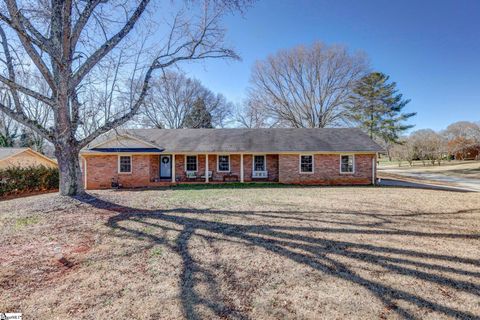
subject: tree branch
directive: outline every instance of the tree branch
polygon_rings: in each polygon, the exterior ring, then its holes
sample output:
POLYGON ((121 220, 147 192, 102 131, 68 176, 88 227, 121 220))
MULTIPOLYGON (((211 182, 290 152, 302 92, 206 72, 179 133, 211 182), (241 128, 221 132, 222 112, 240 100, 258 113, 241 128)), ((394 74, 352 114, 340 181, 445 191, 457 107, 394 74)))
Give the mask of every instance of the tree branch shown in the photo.
POLYGON ((81 13, 73 29, 71 36, 71 48, 75 48, 78 41, 83 30, 92 14, 97 6, 102 2, 107 2, 104 0, 89 0, 84 9, 81 13))
MULTIPOLYGON (((7 68, 9 77, 9 79, 5 78, 5 79, 14 83, 15 83, 15 73, 13 65, 13 61, 11 56, 7 40, 6 35, 2 27, 0 25, 0 37, 2 41, 2 45, 6 61, 7 68)), ((12 95, 14 100, 14 105, 16 109, 19 113, 22 109, 21 108, 20 101, 17 91, 16 93, 16 89, 12 89, 12 86, 10 86, 12 95)))
MULTIPOLYGON (((39 43, 39 47, 43 47, 43 45, 48 43, 49 40, 38 31, 31 23, 21 12, 19 9, 17 13, 20 24, 22 24, 36 39, 39 43)), ((48 52, 45 48, 44 50, 48 52)))
POLYGON ((7 85, 12 89, 10 90, 17 90, 42 102, 50 106, 54 106, 54 101, 50 98, 44 95, 32 90, 25 87, 1 75, 0 76, 0 82, 1 82, 7 85))
POLYGON ((220 50, 213 50, 210 52, 205 52, 195 56, 195 52, 193 52, 187 56, 177 57, 173 58, 169 61, 164 63, 160 63, 157 58, 150 66, 145 76, 139 97, 129 111, 124 115, 108 122, 96 130, 78 143, 81 149, 100 135, 112 129, 121 125, 130 120, 135 116, 139 109, 143 104, 149 88, 149 85, 153 71, 160 68, 165 68, 183 60, 196 60, 210 58, 214 58, 231 57, 232 50, 222 49, 220 50))
POLYGON ((39 54, 33 46, 32 43, 34 43, 30 37, 21 23, 19 17, 18 18, 19 11, 14 0, 7 0, 7 7, 9 11, 11 18, 10 23, 7 22, 8 25, 12 27, 15 31, 21 42, 25 50, 34 63, 42 74, 52 90, 52 91, 56 92, 56 86, 51 73, 47 66, 39 54))
POLYGON ((104 133, 123 124, 132 118, 136 114, 143 103, 146 95, 149 88, 149 84, 153 71, 157 68, 152 64, 146 73, 143 83, 142 89, 139 96, 137 100, 127 113, 120 117, 107 122, 105 124, 94 131, 89 135, 79 142, 79 148, 81 149, 95 139, 95 138, 104 133))
POLYGON ((113 49, 117 46, 117 45, 133 28, 148 4, 151 0, 143 0, 136 9, 130 18, 121 30, 106 42, 90 56, 72 77, 71 86, 73 88, 77 86, 91 69, 104 57, 113 49))
MULTIPOLYGON (((22 18, 19 19, 24 22, 28 21, 28 25, 33 29, 30 30, 34 30, 38 33, 34 34, 34 38, 27 33, 25 33, 25 36, 33 43, 38 47, 47 52, 48 52, 48 48, 46 44, 49 40, 47 39, 37 31, 33 27, 27 19, 22 15, 22 18)), ((0 12, 0 20, 4 21, 4 22, 17 32, 23 32, 26 31, 17 25, 9 18, 0 12)))
POLYGON ((72 131, 75 132, 76 132, 78 128, 79 122, 80 117, 79 112, 81 104, 80 104, 77 93, 75 92, 73 92, 71 98, 72 109, 71 111, 72 127, 72 131))
POLYGON ((49 130, 40 125, 38 122, 29 118, 22 112, 16 112, 6 106, 2 103, 0 103, 0 110, 6 114, 13 119, 29 128, 30 128, 39 134, 43 137, 51 142, 55 141, 54 140, 54 134, 49 130))

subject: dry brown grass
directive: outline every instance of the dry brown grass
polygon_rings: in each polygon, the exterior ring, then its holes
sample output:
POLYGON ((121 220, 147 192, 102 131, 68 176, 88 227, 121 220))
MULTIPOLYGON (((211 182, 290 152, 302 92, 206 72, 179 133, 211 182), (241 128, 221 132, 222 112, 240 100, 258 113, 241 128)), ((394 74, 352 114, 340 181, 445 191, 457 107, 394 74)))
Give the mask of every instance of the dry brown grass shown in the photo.
POLYGON ((426 166, 422 166, 421 162, 417 162, 415 166, 410 166, 406 163, 401 167, 399 167, 392 162, 387 164, 384 163, 380 165, 380 169, 393 170, 401 172, 415 172, 435 174, 441 174, 454 177, 466 178, 475 179, 480 179, 480 161, 444 161, 440 166, 427 164, 426 166))
POLYGON ((95 318, 159 319, 196 318, 270 319, 317 318, 331 319, 358 318, 376 319, 415 318, 480 318, 480 198, 479 194, 391 188, 312 188, 201 189, 93 192, 89 198, 67 199, 51 194, 0 202, 0 311, 23 311, 25 318, 64 319, 95 318))

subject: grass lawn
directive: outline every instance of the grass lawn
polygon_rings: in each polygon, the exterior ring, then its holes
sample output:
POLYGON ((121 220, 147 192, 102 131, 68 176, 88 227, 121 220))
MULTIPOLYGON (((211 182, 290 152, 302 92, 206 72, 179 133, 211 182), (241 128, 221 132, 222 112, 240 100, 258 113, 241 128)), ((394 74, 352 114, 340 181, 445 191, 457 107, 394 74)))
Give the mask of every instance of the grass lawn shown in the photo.
POLYGON ((387 169, 400 170, 406 172, 421 172, 438 174, 442 174, 450 176, 460 177, 465 178, 480 179, 480 161, 443 161, 440 166, 438 164, 432 165, 428 163, 424 166, 421 162, 417 161, 410 167, 407 162, 403 162, 401 167, 398 166, 398 162, 387 162, 383 161, 385 162, 380 162, 379 169, 387 169))
POLYGON ((64 198, 51 194, 0 202, 0 312, 23 312, 24 318, 55 319, 201 319, 289 319, 308 318, 336 319, 353 318, 376 319, 415 318, 480 318, 480 196, 476 193, 467 193, 391 188, 355 187, 322 188, 314 187, 265 187, 180 187, 161 190, 97 191, 82 199, 64 198))

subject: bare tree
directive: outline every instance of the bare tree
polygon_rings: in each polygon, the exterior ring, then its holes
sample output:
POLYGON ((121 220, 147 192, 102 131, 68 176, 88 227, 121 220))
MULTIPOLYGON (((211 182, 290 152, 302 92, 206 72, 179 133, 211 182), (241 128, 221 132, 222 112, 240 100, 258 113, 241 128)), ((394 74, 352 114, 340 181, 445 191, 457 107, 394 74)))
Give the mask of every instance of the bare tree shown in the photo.
POLYGON ((243 104, 243 106, 237 106, 236 111, 235 121, 240 127, 249 128, 270 128, 276 126, 277 123, 267 116, 260 106, 260 103, 257 103, 251 99, 247 99, 243 104))
POLYGON ((434 131, 430 129, 423 129, 413 132, 409 137, 410 143, 412 143, 414 147, 417 157, 425 164, 426 161, 430 161, 433 166, 437 161, 440 166, 441 161, 444 157, 446 153, 446 142, 441 135, 434 131))
MULTIPOLYGON (((25 113, 29 119, 33 120, 39 125, 45 128, 51 124, 53 120, 53 114, 52 110, 48 105, 41 101, 33 98, 27 95, 19 95, 21 104, 25 113)), ((17 74, 22 79, 21 81, 25 86, 47 96, 51 94, 50 89, 45 81, 42 81, 42 75, 37 72, 39 71, 28 72, 24 72, 17 74)), ((47 142, 45 138, 40 134, 28 127, 23 126, 21 138, 25 134, 29 137, 30 143, 24 146, 30 147, 39 152, 44 153, 44 148, 47 142)))
POLYGON ((413 140, 408 138, 400 139, 400 143, 393 145, 390 151, 390 156, 394 159, 398 161, 400 167, 402 161, 407 161, 411 167, 414 160, 418 159, 417 151, 414 144, 413 140))
MULTIPOLYGON (((33 130, 20 124, 12 118, 0 111, 0 119, 1 136, 8 137, 6 146, 13 146, 17 145, 30 147, 39 152, 43 152, 43 148, 46 142, 44 137, 33 130), (28 144, 22 144, 22 138, 24 143, 28 139, 28 144), (20 130, 21 134, 17 134, 20 130)), ((19 101, 23 108, 26 115, 40 125, 45 127, 52 121, 52 113, 50 108, 42 102, 26 95, 18 95, 19 101)), ((34 72, 30 73, 23 72, 19 72, 18 76, 25 85, 43 94, 49 94, 48 89, 40 74, 34 72)), ((12 108, 14 103, 8 86, 2 83, 0 90, 0 104, 6 105, 12 108)))
POLYGON ((205 87, 201 92, 198 100, 205 106, 207 112, 211 115, 212 119, 211 119, 213 127, 217 127, 222 128, 226 126, 232 119, 234 108, 234 104, 227 100, 227 99, 224 95, 219 93, 215 93, 205 87))
POLYGON ((365 58, 361 53, 350 54, 346 48, 341 46, 327 46, 319 41, 308 47, 299 46, 289 50, 281 51, 263 61, 257 62, 253 69, 251 80, 251 88, 249 94, 250 106, 255 105, 255 109, 261 109, 279 125, 286 125, 294 127, 325 127, 338 125, 345 120, 344 112, 355 82, 365 75, 367 70, 367 63, 365 58))
MULTIPOLYGON (((0 112, 0 147, 13 147, 19 131, 19 127, 18 123, 11 118, 0 112)), ((12 102, 6 90, 0 87, 0 103, 6 105, 10 105, 12 102)))
MULTIPOLYGON (((243 0, 206 1, 200 10, 192 6, 174 16, 163 41, 143 41, 149 37, 145 30, 166 30, 165 26, 145 25, 159 21, 145 18, 150 0, 133 1, 123 0, 112 1, 92 0, 54 0, 47 2, 40 0, 22 1, 4 0, 0 7, 0 36, 2 52, 1 62, 7 67, 0 77, 0 81, 9 86, 12 105, 0 104, 0 110, 23 125, 33 130, 54 145, 60 171, 60 194, 73 195, 83 192, 82 178, 79 161, 79 151, 100 135, 132 119, 144 102, 150 86, 150 81, 155 70, 167 68, 181 61, 211 58, 238 58, 234 52, 223 45, 224 30, 219 25, 222 14, 226 9, 242 7, 243 0), (84 104, 92 87, 97 85, 92 75, 101 73, 101 68, 108 59, 125 58, 122 62, 126 69, 116 75, 138 80, 130 94, 118 95, 118 101, 124 102, 118 110, 102 118, 103 122, 83 134, 78 130, 85 111, 84 104), (29 116, 21 102, 21 96, 28 96, 49 106, 53 114, 53 120, 50 127, 43 126, 29 116), (38 70, 50 91, 47 95, 30 88, 18 77, 20 66, 38 70)), ((116 83, 129 83, 125 80, 116 83)))
POLYGON ((190 119, 190 126, 192 121, 191 115, 193 111, 195 104, 201 102, 211 118, 212 125, 216 127, 223 127, 227 119, 231 116, 233 106, 226 99, 223 95, 214 93, 202 85, 198 80, 189 78, 182 73, 174 72, 166 72, 159 77, 152 79, 150 93, 146 100, 142 113, 145 117, 148 123, 158 128, 179 128, 190 127, 185 120, 190 119))

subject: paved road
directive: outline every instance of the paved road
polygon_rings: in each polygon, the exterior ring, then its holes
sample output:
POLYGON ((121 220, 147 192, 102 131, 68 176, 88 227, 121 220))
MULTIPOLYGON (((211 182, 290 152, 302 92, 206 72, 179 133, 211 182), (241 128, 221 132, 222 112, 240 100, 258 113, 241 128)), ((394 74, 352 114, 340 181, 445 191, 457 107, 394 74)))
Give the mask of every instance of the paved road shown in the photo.
MULTIPOLYGON (((417 179, 419 184, 424 184, 421 180, 426 180, 434 182, 446 183, 450 185, 455 186, 467 190, 480 192, 480 179, 474 179, 458 177, 450 176, 439 173, 433 173, 413 171, 407 171, 399 169, 380 169, 380 173, 383 172, 393 174, 399 176, 403 176, 409 178, 417 179)), ((430 185, 427 181, 425 184, 430 185)))
POLYGON ((395 179, 381 179, 378 185, 383 186, 405 187, 412 188, 426 189, 435 190, 452 191, 461 192, 475 192, 474 190, 462 188, 463 187, 443 186, 429 183, 415 182, 408 181, 395 179))

